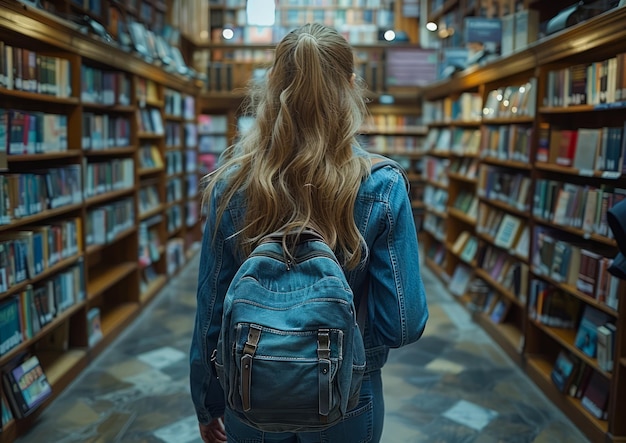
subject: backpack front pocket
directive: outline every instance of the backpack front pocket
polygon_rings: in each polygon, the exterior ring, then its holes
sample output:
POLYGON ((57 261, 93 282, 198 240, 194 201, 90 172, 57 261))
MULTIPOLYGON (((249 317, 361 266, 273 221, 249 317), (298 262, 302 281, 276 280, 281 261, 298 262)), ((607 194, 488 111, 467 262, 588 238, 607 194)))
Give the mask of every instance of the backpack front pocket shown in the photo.
POLYGON ((294 425, 311 426, 330 419, 329 413, 337 409, 337 403, 341 401, 336 378, 336 374, 342 363, 343 335, 342 331, 321 328, 313 331, 283 331, 250 324, 239 324, 234 358, 239 379, 239 392, 235 399, 236 408, 243 412, 253 422, 266 423, 286 415, 294 417, 294 425))

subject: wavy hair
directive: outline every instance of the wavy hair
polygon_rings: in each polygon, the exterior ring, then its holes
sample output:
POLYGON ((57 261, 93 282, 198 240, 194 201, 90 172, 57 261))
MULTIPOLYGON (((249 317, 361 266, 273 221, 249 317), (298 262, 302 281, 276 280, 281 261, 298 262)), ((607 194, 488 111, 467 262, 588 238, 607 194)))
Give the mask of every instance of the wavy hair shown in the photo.
POLYGON ((354 54, 347 40, 333 29, 320 24, 307 24, 288 33, 276 47, 274 61, 263 82, 250 83, 246 113, 255 117, 253 126, 225 151, 216 170, 205 177, 204 202, 208 201, 217 182, 225 183, 224 192, 217 196, 217 226, 229 202, 238 192, 242 192, 246 209, 244 222, 238 233, 238 244, 247 256, 266 234, 277 231, 298 232, 307 227, 315 229, 336 253, 346 268, 353 269, 361 263, 368 250, 354 220, 354 208, 359 186, 371 169, 368 157, 354 155, 353 148, 359 145, 355 137, 367 112, 362 80, 354 76, 354 54))

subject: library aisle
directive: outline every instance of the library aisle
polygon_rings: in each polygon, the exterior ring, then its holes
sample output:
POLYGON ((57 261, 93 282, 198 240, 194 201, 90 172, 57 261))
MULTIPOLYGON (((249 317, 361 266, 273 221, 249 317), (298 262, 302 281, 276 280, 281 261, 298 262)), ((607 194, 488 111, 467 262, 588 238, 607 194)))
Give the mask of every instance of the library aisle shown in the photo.
MULTIPOLYGON (((412 345, 392 352, 383 373, 386 402, 386 417, 383 443, 465 443, 588 442, 581 434, 477 325, 427 268, 422 268, 430 305, 431 317, 424 338, 412 345)), ((201 443, 189 395, 187 354, 193 323, 198 260, 198 255, 165 287, 158 297, 119 338, 100 355, 42 414, 35 427, 17 442, 93 443, 132 442, 201 443)))

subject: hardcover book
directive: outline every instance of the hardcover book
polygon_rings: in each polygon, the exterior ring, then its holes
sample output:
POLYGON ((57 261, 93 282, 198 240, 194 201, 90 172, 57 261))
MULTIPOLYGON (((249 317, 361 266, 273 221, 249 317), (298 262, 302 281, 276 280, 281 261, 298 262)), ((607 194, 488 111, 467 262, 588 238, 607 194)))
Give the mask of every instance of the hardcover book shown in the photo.
POLYGON ((569 389, 569 385, 575 372, 576 362, 573 356, 570 355, 563 350, 561 350, 558 356, 551 373, 551 378, 557 388, 561 392, 565 392, 569 389))
POLYGON ((608 403, 610 384, 609 380, 597 371, 593 371, 591 375, 587 386, 582 396, 581 405, 594 416, 599 419, 604 419, 608 403))
POLYGON ((575 340, 575 346, 591 358, 596 358, 597 352, 597 331, 598 327, 608 323, 611 318, 609 315, 589 305, 585 305, 583 313, 578 328, 575 340))
POLYGON ((20 364, 6 372, 4 376, 5 387, 9 402, 16 417, 21 418, 28 415, 32 412, 52 394, 52 389, 40 363, 36 356, 32 356, 20 364))

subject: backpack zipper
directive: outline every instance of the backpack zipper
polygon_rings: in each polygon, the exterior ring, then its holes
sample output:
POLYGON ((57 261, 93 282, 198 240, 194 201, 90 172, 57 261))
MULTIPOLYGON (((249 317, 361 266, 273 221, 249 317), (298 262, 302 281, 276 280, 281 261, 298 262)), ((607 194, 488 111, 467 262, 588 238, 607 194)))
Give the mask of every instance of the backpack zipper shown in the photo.
POLYGON ((329 253, 324 251, 316 251, 310 252, 302 256, 298 257, 294 260, 288 259, 284 256, 280 254, 270 251, 258 251, 251 254, 250 253, 250 257, 259 257, 263 256, 273 258, 282 262, 285 263, 287 270, 290 270, 293 263, 298 264, 303 262, 312 258, 321 257, 328 258, 332 260, 337 263, 336 257, 329 253))

